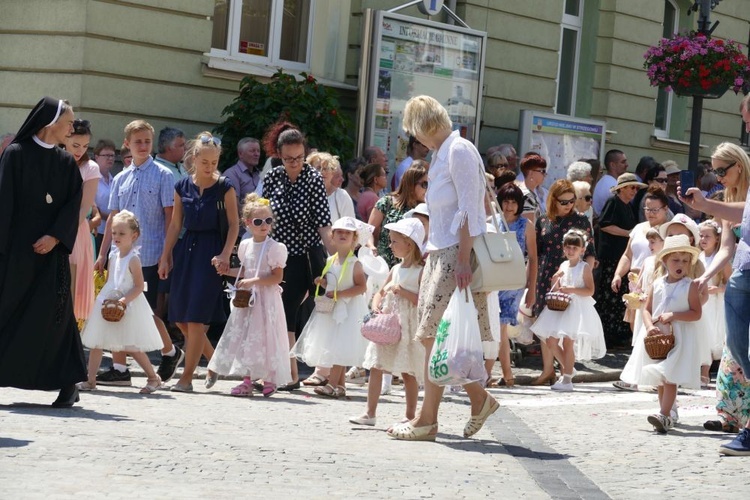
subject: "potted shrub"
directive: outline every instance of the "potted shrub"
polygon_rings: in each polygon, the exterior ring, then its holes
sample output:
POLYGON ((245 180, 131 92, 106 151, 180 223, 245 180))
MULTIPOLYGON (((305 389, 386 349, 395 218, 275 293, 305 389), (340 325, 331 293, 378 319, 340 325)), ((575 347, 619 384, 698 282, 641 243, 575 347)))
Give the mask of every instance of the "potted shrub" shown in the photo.
POLYGON ((693 31, 685 34, 676 34, 671 38, 662 38, 657 45, 650 47, 644 55, 645 60, 644 65, 651 85, 670 91, 682 96, 701 96, 707 98, 720 98, 730 87, 736 94, 747 87, 750 80, 750 62, 737 42, 713 39, 701 32, 693 31))

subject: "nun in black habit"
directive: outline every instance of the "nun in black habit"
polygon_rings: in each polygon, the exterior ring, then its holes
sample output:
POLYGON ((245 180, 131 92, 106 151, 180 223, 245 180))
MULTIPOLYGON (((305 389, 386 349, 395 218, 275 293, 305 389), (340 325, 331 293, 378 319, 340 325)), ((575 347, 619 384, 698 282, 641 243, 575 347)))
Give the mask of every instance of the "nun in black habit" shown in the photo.
POLYGON ((86 380, 86 368, 80 336, 74 316, 70 285, 69 255, 75 243, 82 192, 82 180, 74 158, 57 146, 72 132, 73 109, 65 102, 45 96, 32 110, 13 141, 0 158, 0 385, 35 390, 61 390, 54 407, 70 407, 78 400, 77 382, 86 380))

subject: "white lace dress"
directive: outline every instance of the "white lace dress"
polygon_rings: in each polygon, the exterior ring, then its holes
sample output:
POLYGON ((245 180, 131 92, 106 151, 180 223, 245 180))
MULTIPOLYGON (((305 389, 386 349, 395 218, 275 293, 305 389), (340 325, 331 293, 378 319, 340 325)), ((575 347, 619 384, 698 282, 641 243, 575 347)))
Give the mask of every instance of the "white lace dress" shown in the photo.
MULTIPOLYGON (((369 341, 364 362, 362 366, 367 369, 376 368, 396 374, 405 373, 413 375, 421 382, 424 377, 425 351, 423 345, 414 338, 418 322, 417 307, 406 299, 388 292, 383 300, 394 301, 398 310, 401 327, 401 339, 398 343, 391 345, 379 345, 369 341)), ((418 293, 419 287, 419 276, 423 266, 404 268, 399 264, 392 269, 392 285, 398 285, 411 292, 418 293)))
MULTIPOLYGON (((625 382, 633 384, 658 386, 666 382, 692 388, 700 388, 700 344, 697 338, 700 334, 698 322, 673 321, 672 330, 675 337, 675 345, 665 360, 657 361, 653 360, 647 355, 644 344, 645 331, 641 332, 630 359, 620 378, 625 382)), ((689 310, 688 298, 691 279, 686 277, 674 283, 668 283, 665 276, 654 280, 652 306, 653 318, 664 312, 683 312, 689 310)))
MULTIPOLYGON (((254 301, 253 307, 239 308, 231 307, 231 312, 223 333, 208 367, 212 371, 221 375, 250 376, 278 385, 284 385, 292 382, 287 328, 281 296, 281 288, 277 285, 253 287, 254 301)), ((238 251, 244 270, 242 274, 246 277, 254 277, 257 269, 259 278, 269 276, 273 269, 286 267, 287 249, 285 245, 267 237, 264 242, 254 242, 252 238, 241 241, 238 251)))
POLYGON ((126 256, 120 256, 119 251, 116 247, 110 254, 109 263, 109 278, 97 297, 92 311, 81 334, 81 339, 84 346, 88 347, 113 351, 136 352, 148 352, 163 349, 163 342, 154 322, 152 311, 143 292, 128 304, 123 318, 118 322, 110 322, 105 320, 100 312, 104 300, 119 297, 128 293, 134 286, 133 277, 129 269, 130 260, 137 254, 137 249, 132 249, 126 256))
MULTIPOLYGON (((361 366, 369 343, 360 333, 363 318, 369 312, 364 293, 354 297, 340 298, 336 301, 333 311, 328 313, 313 312, 304 329, 291 351, 291 355, 312 367, 353 366, 361 366)), ((333 291, 338 281, 338 290, 344 290, 353 287, 353 270, 357 261, 356 256, 351 256, 346 259, 346 270, 340 262, 333 262, 327 274, 327 291, 333 291)))
MULTIPOLYGON (((726 336, 726 328, 724 298, 724 292, 721 293, 708 295, 708 300, 702 307, 702 316, 700 322, 700 331, 704 333, 701 337, 701 354, 702 364, 710 364, 714 360, 721 359, 726 336)), ((716 254, 707 257, 702 251, 699 258, 706 269, 710 266, 716 254)), ((722 274, 717 273, 710 281, 710 286, 719 286, 722 274)))
MULTIPOLYGON (((573 295, 569 307, 564 311, 553 311, 545 307, 531 329, 541 340, 551 337, 558 338, 567 337, 575 340, 575 354, 576 360, 585 360, 602 358, 606 353, 606 349, 602 324, 598 314, 594 307, 595 301, 593 297, 587 296, 573 295)), ((570 268, 568 260, 561 264, 563 275, 560 282, 562 286, 581 288, 585 286, 583 272, 588 264, 582 260, 575 266, 570 268)))

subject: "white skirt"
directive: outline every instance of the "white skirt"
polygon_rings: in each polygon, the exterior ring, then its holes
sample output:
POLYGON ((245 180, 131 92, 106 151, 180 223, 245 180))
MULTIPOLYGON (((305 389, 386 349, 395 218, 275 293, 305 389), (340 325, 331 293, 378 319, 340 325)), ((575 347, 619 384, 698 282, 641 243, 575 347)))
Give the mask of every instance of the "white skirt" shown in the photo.
POLYGON ((575 340, 575 352, 576 360, 583 360, 598 359, 606 355, 606 347, 602 323, 594 307, 595 301, 592 297, 585 297, 574 295, 568 308, 564 311, 554 311, 545 307, 530 329, 541 339, 558 338, 562 343, 562 338, 566 337, 575 340))
POLYGON ((100 293, 82 332, 81 337, 83 345, 89 348, 94 348, 112 351, 135 352, 148 352, 162 349, 164 346, 153 318, 153 313, 144 295, 140 294, 136 299, 129 303, 122 319, 118 322, 110 322, 103 319, 101 309, 105 293, 100 293))

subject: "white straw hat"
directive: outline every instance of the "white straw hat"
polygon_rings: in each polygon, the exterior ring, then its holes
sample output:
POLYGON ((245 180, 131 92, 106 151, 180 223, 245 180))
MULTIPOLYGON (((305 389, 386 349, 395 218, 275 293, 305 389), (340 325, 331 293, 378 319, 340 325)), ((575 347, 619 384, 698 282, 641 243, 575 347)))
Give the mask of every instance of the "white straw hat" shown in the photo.
POLYGON ((657 258, 660 262, 668 255, 672 253, 686 252, 691 254, 691 264, 695 264, 698 258, 700 251, 695 247, 691 246, 687 235, 682 234, 671 236, 666 238, 662 250, 658 253, 657 258))

